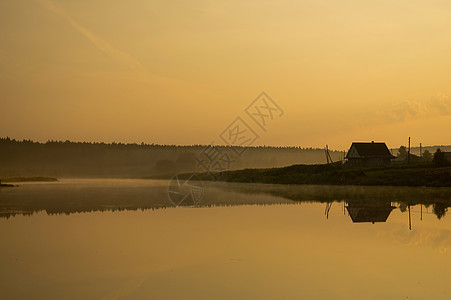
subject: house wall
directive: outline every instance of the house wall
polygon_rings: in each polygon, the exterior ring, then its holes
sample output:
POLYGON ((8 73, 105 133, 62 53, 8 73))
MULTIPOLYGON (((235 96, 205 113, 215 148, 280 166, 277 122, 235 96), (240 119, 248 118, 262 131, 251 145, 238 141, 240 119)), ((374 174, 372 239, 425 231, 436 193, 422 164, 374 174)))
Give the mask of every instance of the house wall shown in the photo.
POLYGON ((354 145, 352 145, 352 146, 348 152, 347 157, 350 158, 354 159, 355 158, 361 158, 357 151, 358 150, 356 150, 354 145))
POLYGON ((349 158, 347 162, 348 164, 358 166, 379 166, 386 165, 391 163, 391 160, 388 158, 349 158))

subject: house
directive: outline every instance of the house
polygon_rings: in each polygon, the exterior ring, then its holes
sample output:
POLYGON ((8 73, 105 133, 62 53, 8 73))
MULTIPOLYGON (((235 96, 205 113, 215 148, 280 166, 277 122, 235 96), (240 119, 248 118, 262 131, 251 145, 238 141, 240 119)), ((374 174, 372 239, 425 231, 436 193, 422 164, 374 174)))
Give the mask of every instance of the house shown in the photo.
POLYGON ((374 204, 354 203, 348 203, 346 208, 351 219, 353 223, 361 223, 368 222, 372 223, 381 222, 386 222, 390 214, 395 207, 390 204, 392 203, 389 202, 385 203, 374 204))
POLYGON ((385 143, 381 142, 376 142, 353 142, 346 156, 347 163, 351 165, 364 166, 377 166, 389 164, 391 163, 391 159, 395 158, 390 152, 388 148, 385 143))

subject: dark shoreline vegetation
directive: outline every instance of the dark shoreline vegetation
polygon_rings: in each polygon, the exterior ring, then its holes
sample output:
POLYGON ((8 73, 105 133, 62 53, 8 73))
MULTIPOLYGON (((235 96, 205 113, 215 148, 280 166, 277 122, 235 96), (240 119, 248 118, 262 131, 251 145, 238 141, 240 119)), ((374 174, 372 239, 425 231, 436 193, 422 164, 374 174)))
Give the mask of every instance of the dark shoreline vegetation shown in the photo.
POLYGON ((9 184, 4 184, 0 183, 0 187, 15 187, 15 185, 9 184))
MULTIPOLYGON (((439 187, 451 187, 451 165, 437 166, 431 163, 405 164, 383 166, 377 167, 354 167, 344 164, 336 163, 334 164, 310 165, 294 165, 281 168, 259 169, 249 169, 226 171, 219 174, 215 174, 197 173, 192 179, 207 181, 214 181, 275 184, 338 185, 375 186, 416 186, 439 187)), ((178 178, 188 178, 192 174, 182 174, 178 178)))
POLYGON ((35 176, 23 176, 19 177, 8 177, 0 178, 0 187, 18 187, 18 185, 11 184, 7 184, 5 183, 10 183, 31 182, 54 182, 58 181, 58 179, 53 177, 35 176))
MULTIPOLYGON (((11 177, 45 175, 60 178, 64 177, 91 178, 140 178, 159 174, 191 172, 197 168, 196 156, 205 151, 207 145, 185 145, 135 144, 94 142, 48 141, 44 143, 27 140, 17 140, 8 138, 0 138, 0 177, 11 177)), ((234 157, 229 169, 280 167, 299 163, 308 164, 325 162, 324 149, 308 147, 289 147, 253 146, 246 148, 242 156, 234 157)), ((342 151, 331 151, 331 155, 334 160, 340 159, 343 155, 342 151)), ((217 146, 219 150, 235 153, 231 147, 217 146)))
MULTIPOLYGON (((188 173, 195 170, 203 172, 195 158, 205 151, 207 145, 167 145, 136 143, 129 144, 119 143, 56 141, 49 141, 42 143, 29 140, 17 140, 6 137, 0 139, 0 177, 39 176, 43 175, 60 178, 149 178, 156 175, 188 173)), ((230 170, 239 170, 253 168, 280 168, 296 164, 320 164, 326 162, 324 148, 301 147, 297 146, 275 147, 269 146, 238 147, 242 155, 236 155, 231 147, 217 146, 218 150, 230 153, 232 161, 226 168, 230 170)), ((428 150, 432 153, 439 147, 444 151, 451 151, 451 146, 430 146, 423 147, 423 151, 428 150)), ((333 161, 341 160, 343 156, 343 151, 329 151, 333 161)), ((412 152, 417 153, 420 149, 412 147, 412 152)), ((395 154, 397 149, 392 149, 395 154)))
POLYGON ((53 177, 39 176, 21 176, 19 177, 8 177, 0 178, 0 182, 53 182, 58 181, 58 179, 53 177))

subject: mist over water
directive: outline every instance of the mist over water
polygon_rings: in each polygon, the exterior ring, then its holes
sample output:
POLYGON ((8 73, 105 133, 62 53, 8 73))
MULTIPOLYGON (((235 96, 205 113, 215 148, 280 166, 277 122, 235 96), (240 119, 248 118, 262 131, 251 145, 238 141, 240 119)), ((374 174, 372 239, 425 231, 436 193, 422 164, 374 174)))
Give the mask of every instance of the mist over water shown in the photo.
POLYGON ((196 1, 12 0, 0 2, 0 299, 26 299, 197 299, 451 299, 449 284, 451 272, 451 144, 445 129, 451 124, 450 1, 290 1, 196 1))
POLYGON ((323 186, 291 186, 252 184, 204 183, 204 195, 197 207, 189 206, 174 207, 167 197, 168 180, 67 179, 49 183, 22 183, 16 188, 1 188, 0 193, 0 234, 2 238, 0 249, 0 287, 6 299, 34 298, 37 294, 43 299, 196 299, 215 298, 272 299, 281 297, 334 299, 344 295, 349 299, 449 298, 446 286, 450 274, 451 224, 444 201, 451 195, 451 190, 446 188, 362 187, 323 186))

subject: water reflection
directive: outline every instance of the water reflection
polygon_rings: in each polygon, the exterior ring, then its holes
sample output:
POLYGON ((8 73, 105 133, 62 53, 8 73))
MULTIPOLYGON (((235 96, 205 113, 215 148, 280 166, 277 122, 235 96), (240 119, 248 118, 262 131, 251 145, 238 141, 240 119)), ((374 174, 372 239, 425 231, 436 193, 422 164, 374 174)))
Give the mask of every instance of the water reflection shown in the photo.
MULTIPOLYGON (((87 213, 99 211, 128 211, 165 209, 174 207, 174 203, 167 195, 167 181, 137 180, 85 179, 65 180, 54 183, 32 183, 22 184, 18 187, 3 190, 0 194, 0 218, 8 218, 18 215, 30 216, 42 211, 50 215, 60 214, 87 213)), ((190 207, 232 206, 251 205, 294 204, 291 200, 277 197, 257 195, 243 197, 242 193, 231 191, 225 192, 224 188, 213 185, 206 187, 202 203, 197 204, 187 201, 183 201, 183 206, 190 207)))
POLYGON ((381 222, 386 222, 390 214, 395 207, 391 205, 391 202, 379 203, 371 204, 373 203, 355 202, 349 202, 346 208, 353 223, 357 223, 368 222, 372 223, 381 222))
POLYGON ((205 186, 205 195, 196 209, 172 208, 166 194, 167 182, 114 180, 64 180, 58 183, 28 184, 0 192, 0 210, 7 219, 0 219, 0 235, 2 239, 0 253, 2 297, 7 299, 232 299, 238 296, 248 299, 363 299, 449 299, 447 286, 451 273, 451 226, 451 218, 446 217, 450 192, 445 189, 433 189, 291 186, 235 184, 214 184, 205 186), (48 217, 45 213, 70 215, 48 217), (31 213, 33 217, 10 217, 31 213), (227 208, 206 208, 210 206, 234 206, 227 208), (126 211, 131 212, 111 213, 103 211, 126 211), (409 210, 412 228, 409 232, 409 210))
POLYGON ((404 187, 386 187, 338 186, 326 186, 304 185, 299 186, 287 185, 235 184, 230 184, 221 188, 239 192, 245 194, 265 194, 292 200, 294 202, 300 203, 321 202, 326 204, 325 213, 327 219, 333 202, 343 203, 353 222, 385 222, 393 209, 398 208, 403 212, 408 212, 408 208, 412 206, 420 206, 420 213, 422 217, 423 207, 427 208, 432 207, 432 212, 440 219, 444 217, 451 206, 451 188, 404 187))
MULTIPOLYGON (((205 187, 205 194, 202 200, 196 207, 285 204, 318 203, 325 203, 325 216, 329 219, 329 211, 334 203, 343 203, 343 209, 349 216, 353 223, 360 223, 367 222, 374 223, 386 222, 393 209, 398 208, 403 212, 410 212, 410 207, 419 205, 422 219, 423 207, 427 210, 432 206, 432 211, 440 220, 446 215, 451 202, 451 188, 377 187, 337 186, 310 186, 306 185, 298 186, 255 184, 217 183, 208 183, 205 187)), ((167 198, 167 181, 137 180, 105 180, 66 180, 56 183, 34 184, 23 184, 17 188, 3 189, 0 195, 0 218, 9 218, 16 215, 32 215, 38 212, 43 211, 50 215, 59 214, 85 213, 99 211, 153 210, 173 207, 173 203, 167 198)))

